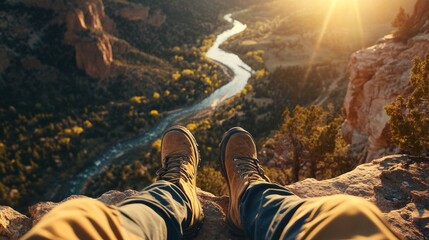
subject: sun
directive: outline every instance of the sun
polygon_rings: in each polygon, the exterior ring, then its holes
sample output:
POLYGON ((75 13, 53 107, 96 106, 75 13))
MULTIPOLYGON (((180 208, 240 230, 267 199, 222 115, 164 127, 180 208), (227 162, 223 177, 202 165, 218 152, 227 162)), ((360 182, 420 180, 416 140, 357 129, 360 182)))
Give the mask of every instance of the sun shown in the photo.
POLYGON ((359 0, 323 0, 323 4, 328 5, 322 27, 318 36, 311 55, 306 73, 304 79, 305 82, 308 78, 314 63, 315 59, 323 41, 327 33, 328 27, 333 24, 334 19, 335 17, 335 21, 350 21, 354 22, 353 27, 357 29, 361 47, 365 47, 364 33, 361 16, 360 9, 359 0))

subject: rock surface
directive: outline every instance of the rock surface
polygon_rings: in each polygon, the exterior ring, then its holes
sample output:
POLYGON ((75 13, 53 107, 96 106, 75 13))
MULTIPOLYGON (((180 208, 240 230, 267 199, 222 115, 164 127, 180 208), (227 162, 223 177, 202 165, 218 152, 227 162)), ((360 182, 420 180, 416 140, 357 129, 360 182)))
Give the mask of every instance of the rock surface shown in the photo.
POLYGON ((0 206, 0 239, 15 239, 19 238, 22 234, 26 232, 31 228, 32 224, 30 219, 26 216, 20 213, 9 207, 5 206, 0 206))
POLYGON ((105 15, 103 2, 95 0, 81 1, 76 1, 64 3, 52 0, 37 1, 33 0, 24 0, 25 4, 38 7, 53 10, 59 15, 55 20, 55 24, 65 24, 67 30, 64 36, 64 41, 68 44, 74 46, 76 54, 76 64, 78 68, 83 70, 90 76, 96 78, 107 78, 113 74, 112 68, 113 58, 112 48, 109 37, 104 31, 102 23, 105 23, 110 31, 114 30, 114 23, 105 15))
POLYGON ((429 234, 429 163, 428 159, 411 159, 404 155, 394 155, 378 159, 366 164, 362 164, 352 171, 335 178, 322 181, 318 181, 314 179, 309 179, 290 185, 289 188, 296 194, 301 197, 315 197, 339 194, 345 194, 362 197, 375 204, 379 207, 395 230, 399 233, 402 233, 406 239, 425 239, 429 234))
POLYGON ((156 10, 151 13, 151 8, 147 6, 140 4, 133 4, 131 3, 115 11, 115 15, 128 20, 131 21, 143 21, 158 27, 165 23, 167 16, 163 14, 161 10, 156 10))
POLYGON ((141 4, 135 4, 131 6, 124 7, 116 11, 115 14, 123 18, 127 19, 131 21, 143 21, 147 20, 149 16, 149 12, 150 8, 141 4))
MULTIPOLYGON (((429 161, 425 159, 411 159, 404 155, 394 155, 375 160, 373 162, 361 165, 351 172, 329 180, 320 181, 309 179, 287 186, 296 194, 304 198, 333 195, 334 194, 347 194, 362 197, 375 204, 379 207, 395 230, 403 234, 406 239, 427 239, 429 232, 429 161)), ((197 238, 198 239, 238 239, 227 230, 225 220, 225 213, 229 200, 227 196, 219 197, 200 190, 198 194, 206 217, 203 227, 197 238)), ((42 216, 60 203, 46 202, 29 207, 30 217, 25 216, 8 207, 0 207, 0 238, 16 239, 30 229, 30 225, 38 222, 42 216)), ((109 191, 97 199, 108 204, 115 204, 138 192, 133 190, 128 190, 123 192, 115 191, 109 191)), ((73 196, 63 201, 85 196, 73 196)))
POLYGON ((357 52, 352 55, 350 63, 350 80, 343 106, 346 116, 346 120, 343 126, 343 134, 347 142, 351 144, 355 151, 363 154, 359 156, 360 162, 367 162, 389 151, 390 146, 389 137, 388 122, 389 118, 384 109, 385 106, 395 100, 398 95, 408 95, 411 91, 408 80, 413 58, 417 56, 422 57, 424 54, 429 52, 429 33, 417 35, 406 42, 397 42, 388 36, 383 39, 376 45, 366 49, 357 52))
POLYGON ((351 144, 352 150, 361 163, 365 162, 394 151, 394 147, 389 141, 389 129, 388 124, 389 118, 385 111, 384 107, 396 99, 398 95, 408 96, 412 90, 409 84, 409 76, 414 58, 423 56, 429 52, 429 5, 427 0, 420 0, 416 3, 414 11, 403 29, 397 29, 395 33, 387 36, 382 39, 375 45, 357 52, 352 55, 349 66, 350 79, 343 107, 346 118, 342 131, 347 142, 351 144))

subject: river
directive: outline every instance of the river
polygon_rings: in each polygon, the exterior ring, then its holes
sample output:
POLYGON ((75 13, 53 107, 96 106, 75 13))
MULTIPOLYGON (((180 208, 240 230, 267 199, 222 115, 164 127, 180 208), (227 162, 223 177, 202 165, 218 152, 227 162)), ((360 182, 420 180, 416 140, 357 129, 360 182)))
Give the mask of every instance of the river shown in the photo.
POLYGON ((70 182, 68 191, 64 197, 67 197, 74 194, 79 194, 83 186, 89 178, 101 172, 105 166, 111 164, 113 160, 127 152, 142 145, 149 143, 161 135, 166 128, 173 122, 180 117, 195 113, 207 108, 213 108, 218 104, 242 91, 254 71, 236 55, 231 53, 226 52, 218 47, 229 38, 234 35, 244 31, 248 26, 232 18, 232 14, 228 14, 224 16, 225 20, 233 25, 231 28, 218 35, 213 45, 206 54, 207 57, 224 65, 230 69, 234 75, 233 79, 228 83, 216 90, 206 98, 200 102, 189 107, 181 109, 170 114, 161 119, 154 127, 134 138, 117 144, 110 148, 93 162, 92 166, 88 167, 73 178, 70 182))

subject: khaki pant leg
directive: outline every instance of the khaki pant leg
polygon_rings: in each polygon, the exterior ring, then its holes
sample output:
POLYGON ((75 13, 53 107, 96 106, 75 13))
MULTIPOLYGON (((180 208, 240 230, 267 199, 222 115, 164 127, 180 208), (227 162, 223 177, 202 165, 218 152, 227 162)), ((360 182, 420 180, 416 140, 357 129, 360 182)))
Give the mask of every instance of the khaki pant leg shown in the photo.
MULTIPOLYGON (((379 209, 375 206, 367 201, 361 198, 344 195, 334 195, 334 196, 314 198, 309 199, 295 212, 288 225, 300 220, 306 219, 298 235, 298 239, 358 239, 362 238, 379 239, 398 239, 394 232, 389 228, 387 223, 379 209)), ((283 240, 288 236, 282 236, 283 240)))
POLYGON ((88 198, 81 198, 65 202, 56 207, 42 218, 40 222, 35 225, 22 239, 97 239, 140 239, 123 228, 122 222, 119 211, 115 207, 107 205, 99 201, 88 198))

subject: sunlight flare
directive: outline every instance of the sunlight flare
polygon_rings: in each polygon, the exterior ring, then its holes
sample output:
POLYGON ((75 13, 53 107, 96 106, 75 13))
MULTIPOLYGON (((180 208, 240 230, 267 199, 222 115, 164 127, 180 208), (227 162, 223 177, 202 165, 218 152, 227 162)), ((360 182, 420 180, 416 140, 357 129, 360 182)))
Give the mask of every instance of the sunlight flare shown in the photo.
POLYGON ((364 48, 365 46, 365 41, 364 32, 363 28, 361 15, 358 0, 352 0, 353 2, 353 7, 355 12, 356 20, 358 26, 360 42, 361 44, 361 48, 364 48))
POLYGON ((319 36, 310 58, 307 70, 303 80, 304 80, 304 84, 306 82, 308 78, 315 60, 317 53, 319 50, 322 42, 325 35, 333 14, 337 4, 338 0, 332 0, 330 5, 329 10, 325 18, 322 29, 319 36))

